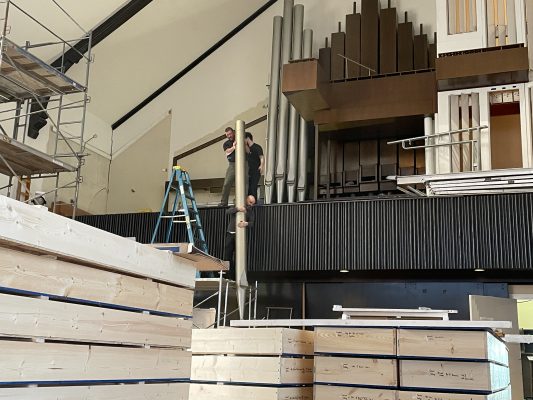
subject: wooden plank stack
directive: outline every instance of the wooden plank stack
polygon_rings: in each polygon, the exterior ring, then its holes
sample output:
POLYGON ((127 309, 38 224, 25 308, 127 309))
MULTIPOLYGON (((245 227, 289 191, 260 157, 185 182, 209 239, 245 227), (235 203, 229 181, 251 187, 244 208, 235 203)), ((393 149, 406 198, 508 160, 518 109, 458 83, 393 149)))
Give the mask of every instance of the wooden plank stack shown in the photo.
POLYGON ((53 214, 43 209, 0 197, 0 337, 0 370, 0 399, 81 400, 144 400, 148 399, 175 400, 188 400, 191 355, 186 349, 190 347, 192 327, 191 320, 195 269, 167 252, 154 249, 53 214))
POLYGON ((196 400, 228 399, 281 400, 312 400, 313 364, 313 332, 281 328, 230 328, 224 329, 193 330, 192 342, 192 365, 190 398, 196 400))
POLYGON ((508 365, 508 354, 506 344, 489 331, 400 328, 332 327, 316 327, 315 334, 314 400, 350 400, 355 399, 378 400, 510 400, 510 381, 508 365))

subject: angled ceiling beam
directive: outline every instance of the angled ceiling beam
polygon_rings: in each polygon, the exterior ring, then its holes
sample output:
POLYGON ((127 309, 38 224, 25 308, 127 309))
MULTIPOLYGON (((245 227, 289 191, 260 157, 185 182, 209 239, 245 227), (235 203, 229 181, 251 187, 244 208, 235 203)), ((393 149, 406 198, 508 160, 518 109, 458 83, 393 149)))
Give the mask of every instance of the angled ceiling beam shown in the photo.
MULTIPOLYGON (((151 0, 130 0, 114 13, 92 30, 92 47, 96 46, 139 12, 145 7, 153 1, 151 0)), ((88 51, 89 45, 89 39, 83 39, 78 42, 71 48, 65 52, 64 57, 60 56, 50 64, 59 70, 63 66, 63 72, 65 72, 82 59, 82 55, 88 51)), ((43 111, 40 105, 32 100, 31 110, 32 114, 29 119, 28 134, 30 138, 36 139, 39 135, 40 130, 46 125, 48 117, 47 113, 43 111)), ((47 108, 49 98, 42 100, 41 104, 47 108)))
POLYGON ((246 27, 269 8, 278 1, 276 0, 269 0, 261 7, 211 47, 172 78, 135 107, 111 125, 114 131, 146 106, 174 84, 186 75, 217 50, 246 27))
MULTIPOLYGON (((130 0, 113 14, 111 15, 99 25, 92 30, 92 47, 96 46, 133 17, 154 0, 130 0)), ((73 49, 68 50, 65 54, 65 72, 73 65, 80 61, 82 57, 79 53, 84 54, 88 51, 89 43, 89 39, 84 39, 75 44, 73 49)), ((51 64, 58 69, 61 67, 62 57, 60 57, 51 64)))

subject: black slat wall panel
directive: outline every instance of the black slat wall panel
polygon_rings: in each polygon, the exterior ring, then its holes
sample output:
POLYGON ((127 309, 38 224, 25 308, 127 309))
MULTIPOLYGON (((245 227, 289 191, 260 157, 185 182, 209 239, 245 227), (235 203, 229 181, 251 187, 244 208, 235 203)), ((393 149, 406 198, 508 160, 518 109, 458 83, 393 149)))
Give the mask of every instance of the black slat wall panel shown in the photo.
MULTIPOLYGON (((250 231, 249 252, 249 270, 257 272, 276 272, 337 271, 345 268, 356 271, 472 270, 476 268, 515 270, 532 270, 533 264, 533 193, 526 194, 408 199, 407 198, 340 201, 261 206, 256 208, 256 227, 250 231)), ((149 242, 157 214, 125 214, 117 215, 79 217, 80 221, 122 236, 135 237, 141 242, 149 242)), ((200 209, 211 255, 222 257, 226 222, 225 210, 220 208, 200 209)), ((185 241, 184 228, 180 227, 172 241, 185 241)))

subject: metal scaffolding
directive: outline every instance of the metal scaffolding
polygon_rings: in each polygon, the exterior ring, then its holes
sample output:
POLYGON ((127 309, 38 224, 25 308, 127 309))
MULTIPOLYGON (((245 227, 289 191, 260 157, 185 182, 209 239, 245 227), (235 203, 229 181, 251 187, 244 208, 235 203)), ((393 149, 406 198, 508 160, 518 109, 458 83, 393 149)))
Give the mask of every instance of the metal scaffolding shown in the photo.
POLYGON ((76 216, 80 185, 82 181, 81 169, 84 163, 85 153, 85 123, 88 104, 90 100, 88 93, 89 74, 92 61, 92 32, 85 31, 66 10, 54 0, 48 0, 52 6, 82 33, 74 39, 65 39, 12 0, 0 1, 1 28, 0 45, 0 136, 0 173, 9 176, 9 184, 3 188, 8 190, 8 196, 27 202, 34 201, 36 196, 31 196, 29 188, 32 179, 55 178, 55 186, 39 196, 49 193, 54 195, 54 212, 56 207, 59 189, 73 189, 72 218, 76 216), (11 31, 10 20, 14 18, 47 33, 52 40, 40 43, 27 41, 22 45, 16 43, 9 38, 11 31), (53 140, 48 140, 48 151, 44 152, 36 149, 27 143, 33 118, 38 117, 49 124, 53 140), (83 83, 79 83, 66 75, 66 71, 72 64, 73 57, 84 63, 83 83), (51 65, 39 58, 35 52, 56 53, 56 61, 51 65), (60 176, 63 172, 74 175, 71 182, 60 184, 60 176))

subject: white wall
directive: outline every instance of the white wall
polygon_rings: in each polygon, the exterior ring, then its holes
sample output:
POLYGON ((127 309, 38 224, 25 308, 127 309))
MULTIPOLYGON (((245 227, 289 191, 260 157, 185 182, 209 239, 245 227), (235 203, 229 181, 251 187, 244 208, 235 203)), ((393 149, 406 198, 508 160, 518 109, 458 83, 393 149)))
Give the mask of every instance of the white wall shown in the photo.
POLYGON ((147 211, 156 211, 160 209, 164 194, 164 184, 168 177, 166 156, 168 152, 168 144, 170 139, 171 115, 167 114, 165 118, 138 141, 112 161, 110 175, 110 189, 106 212, 111 213, 117 213, 147 211))

